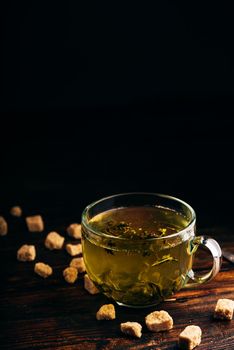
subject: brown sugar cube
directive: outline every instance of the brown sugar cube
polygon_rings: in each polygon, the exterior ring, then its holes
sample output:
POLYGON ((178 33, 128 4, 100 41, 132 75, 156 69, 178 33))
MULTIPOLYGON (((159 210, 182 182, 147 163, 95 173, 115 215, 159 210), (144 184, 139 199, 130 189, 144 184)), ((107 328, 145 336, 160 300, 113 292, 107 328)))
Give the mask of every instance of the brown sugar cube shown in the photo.
POLYGON ((68 225, 67 231, 68 235, 76 239, 81 239, 81 225, 76 223, 75 223, 68 225))
POLYGON ((84 277, 84 288, 91 294, 95 294, 99 293, 99 291, 94 284, 87 274, 85 274, 84 277))
POLYGON ((227 320, 231 320, 233 317, 234 305, 234 301, 229 299, 219 299, 217 302, 214 313, 214 318, 218 319, 227 320))
POLYGON ((66 244, 66 249, 68 253, 72 256, 78 255, 82 253, 82 248, 81 244, 66 244))
POLYGON ((64 237, 60 235, 56 232, 52 231, 54 232, 50 232, 46 237, 45 241, 45 245, 48 249, 53 250, 57 250, 62 249, 62 248, 64 241, 64 237))
POLYGON ((13 216, 19 217, 22 216, 22 211, 21 207, 17 206, 13 206, 10 210, 10 214, 13 216))
POLYGON ((7 234, 8 230, 8 225, 5 219, 1 216, 0 217, 0 236, 3 236, 7 234))
POLYGON ((114 305, 112 304, 104 304, 106 305, 102 305, 96 314, 96 319, 99 320, 112 320, 116 318, 115 309, 114 305))
POLYGON ((86 270, 83 257, 78 257, 80 258, 73 258, 70 263, 71 268, 72 267, 74 267, 79 271, 77 272, 82 273, 86 271, 86 270))
POLYGON ((142 325, 137 322, 124 322, 126 323, 121 323, 120 326, 121 331, 125 334, 128 335, 139 338, 141 338, 142 334, 142 325))
POLYGON ((201 343, 201 338, 202 332, 200 327, 199 326, 191 325, 189 326, 188 326, 180 333, 179 338, 179 348, 182 349, 187 350, 191 350, 193 349, 201 343))
POLYGON ((17 252, 17 258, 19 261, 23 261, 23 262, 27 261, 31 261, 35 260, 36 254, 35 246, 33 245, 29 245, 25 244, 20 247, 17 252))
POLYGON ((149 330, 153 332, 157 332, 164 331, 171 329, 173 326, 173 320, 172 318, 166 311, 162 310, 160 311, 155 311, 147 315, 145 319, 146 325, 149 330))
POLYGON ((72 267, 67 267, 63 272, 64 279, 67 280, 65 281, 71 284, 75 282, 77 280, 78 276, 78 272, 76 268, 72 267))
POLYGON ((32 232, 42 232, 44 229, 44 223, 42 217, 39 215, 36 215, 32 216, 26 217, 26 223, 29 231, 32 232))
POLYGON ((52 268, 48 265, 44 263, 40 262, 39 262, 35 264, 34 268, 34 272, 40 276, 44 278, 46 278, 50 276, 53 272, 52 268))

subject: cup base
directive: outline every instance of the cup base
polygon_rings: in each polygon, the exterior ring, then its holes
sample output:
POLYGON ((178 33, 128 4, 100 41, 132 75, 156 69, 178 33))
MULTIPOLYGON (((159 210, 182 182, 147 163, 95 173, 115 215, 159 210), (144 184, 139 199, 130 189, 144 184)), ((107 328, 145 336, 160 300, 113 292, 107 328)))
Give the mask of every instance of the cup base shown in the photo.
POLYGON ((160 303, 167 302, 172 302, 176 301, 176 298, 172 296, 173 297, 169 298, 150 304, 144 305, 135 305, 127 304, 116 301, 115 302, 120 306, 122 306, 132 308, 148 308, 156 306, 160 304, 160 303))
POLYGON ((155 306, 159 304, 159 302, 153 303, 154 304, 140 305, 134 305, 126 304, 116 301, 116 303, 120 306, 122 306, 130 308, 137 308, 135 309, 142 308, 149 308, 155 306))

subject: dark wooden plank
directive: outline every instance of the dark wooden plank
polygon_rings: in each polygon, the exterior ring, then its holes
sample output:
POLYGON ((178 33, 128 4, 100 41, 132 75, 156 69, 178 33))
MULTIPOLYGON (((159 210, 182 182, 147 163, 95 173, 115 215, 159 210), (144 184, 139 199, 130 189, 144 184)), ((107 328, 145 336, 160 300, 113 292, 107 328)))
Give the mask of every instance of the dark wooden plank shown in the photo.
MULTIPOLYGON (((113 321, 97 321, 94 314, 102 304, 110 301, 104 295, 90 295, 83 289, 83 276, 80 274, 78 281, 73 285, 66 284, 62 277, 62 271, 69 263, 71 258, 65 251, 53 252, 46 250, 43 243, 48 231, 54 229, 65 235, 65 226, 74 220, 68 218, 61 220, 56 224, 56 220, 47 221, 46 231, 42 233, 29 233, 26 229, 23 218, 16 220, 9 217, 10 229, 9 235, 0 239, 0 265, 1 277, 0 300, 0 339, 1 349, 81 349, 165 349, 176 350, 178 335, 187 324, 198 324, 203 330, 202 342, 198 349, 207 350, 234 349, 234 322, 215 321, 212 316, 215 304, 218 298, 227 298, 234 299, 234 265, 224 260, 221 271, 214 280, 197 288, 180 290, 175 296, 175 300, 162 303, 156 307, 144 309, 133 309, 116 306, 117 319, 113 321), (55 273, 45 281, 33 273, 33 263, 21 263, 16 260, 16 252, 19 246, 24 243, 33 243, 37 245, 38 260, 42 260, 52 265, 55 273), (171 314, 174 320, 174 327, 171 331, 158 334, 150 333, 144 325, 144 319, 147 314, 156 309, 165 309, 171 314), (119 323, 129 320, 140 322, 143 326, 143 335, 141 339, 131 339, 120 333, 119 323)), ((208 235, 212 233, 222 245, 234 251, 234 245, 233 236, 224 229, 208 229, 202 231, 208 235)), ((196 258, 196 267, 201 272, 206 271, 211 264, 211 259, 201 248, 196 258)))

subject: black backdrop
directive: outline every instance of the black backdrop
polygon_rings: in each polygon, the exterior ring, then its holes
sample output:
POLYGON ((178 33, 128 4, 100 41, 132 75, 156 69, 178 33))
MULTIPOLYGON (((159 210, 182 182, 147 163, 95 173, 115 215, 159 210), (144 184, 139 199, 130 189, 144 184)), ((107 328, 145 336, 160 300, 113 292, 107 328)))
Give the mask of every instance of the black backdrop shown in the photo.
POLYGON ((233 105, 233 25, 231 8, 226 5, 165 1, 152 5, 135 3, 130 5, 90 3, 68 1, 64 3, 13 2, 9 1, 1 12, 3 26, 2 37, 3 59, 3 72, 1 102, 1 161, 0 208, 3 213, 13 204, 20 203, 30 212, 38 210, 48 212, 58 220, 66 213, 73 218, 79 217, 82 209, 89 202, 105 195, 128 191, 147 191, 168 193, 188 201, 195 209, 198 215, 199 226, 231 226, 233 207, 233 131, 232 127, 233 105))

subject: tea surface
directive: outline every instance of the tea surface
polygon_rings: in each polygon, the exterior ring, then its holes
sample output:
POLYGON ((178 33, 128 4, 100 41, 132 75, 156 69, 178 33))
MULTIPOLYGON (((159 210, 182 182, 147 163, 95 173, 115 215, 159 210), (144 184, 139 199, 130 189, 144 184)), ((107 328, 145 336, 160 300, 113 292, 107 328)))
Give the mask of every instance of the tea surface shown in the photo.
POLYGON ((188 223, 188 220, 178 212, 162 207, 131 207, 127 208, 123 208, 113 209, 97 215, 90 222, 91 226, 104 233, 118 237, 136 239, 141 239, 159 237, 170 235, 179 231, 186 227, 188 223))

